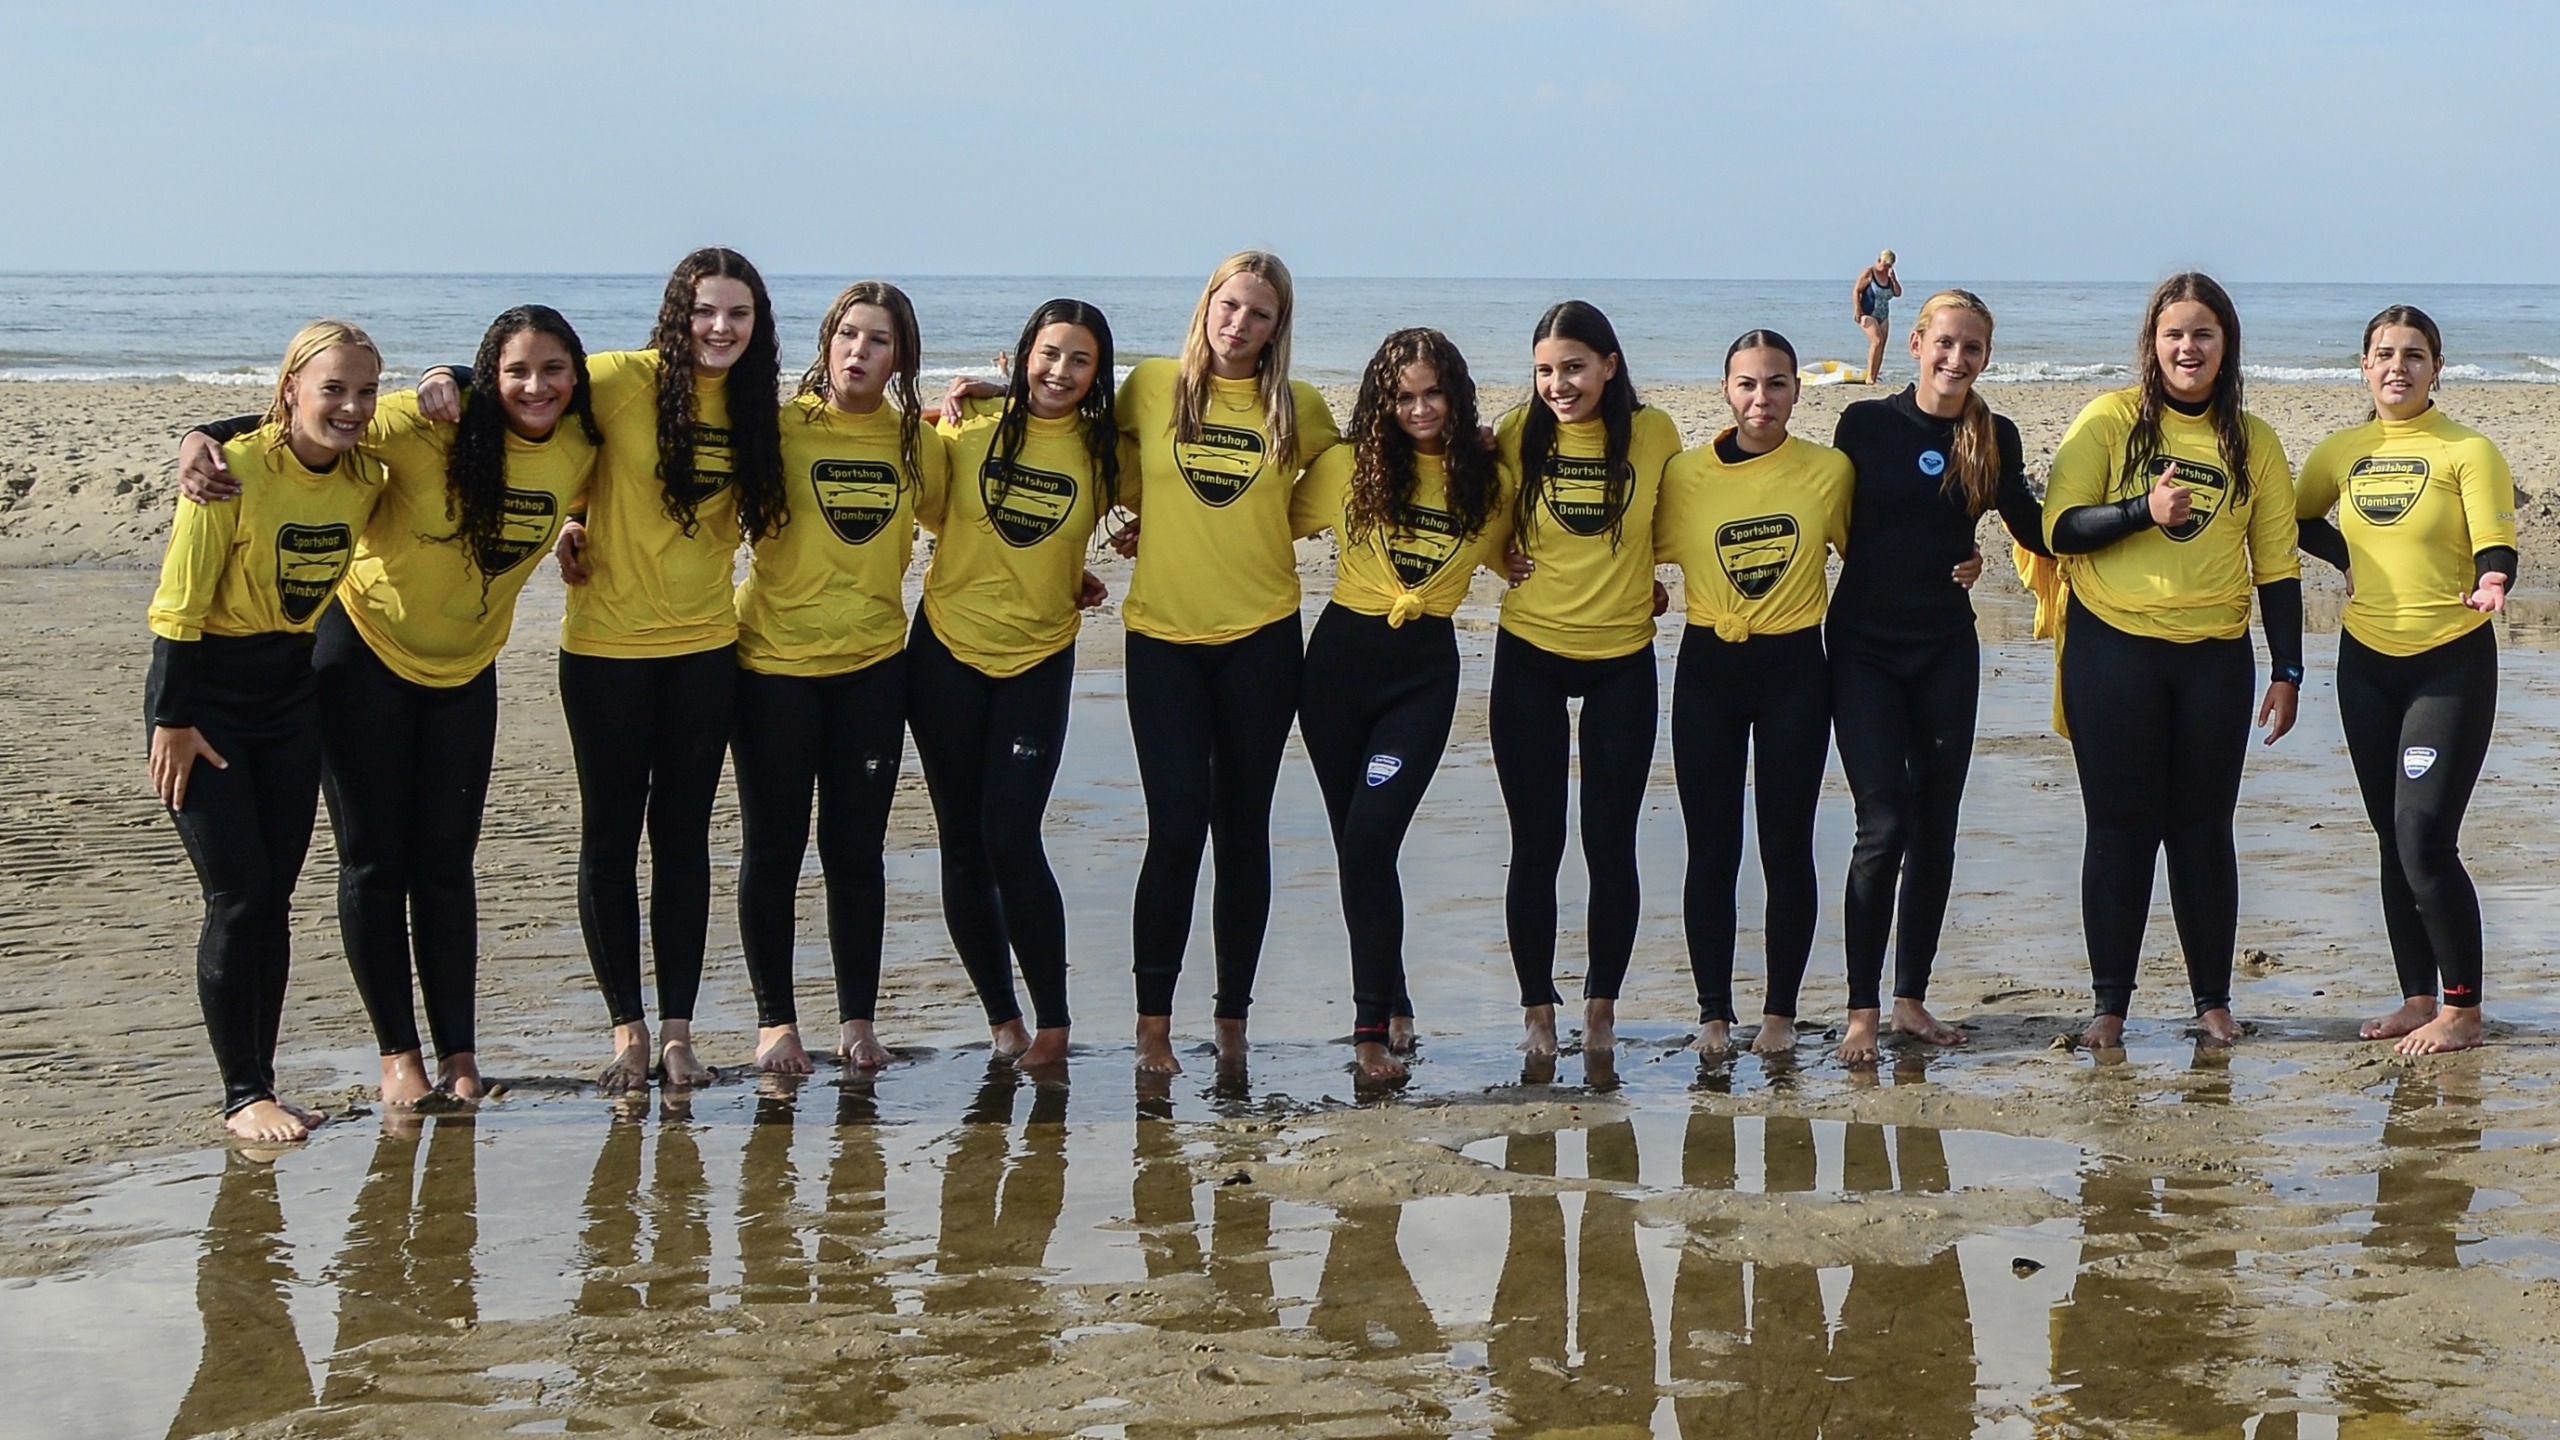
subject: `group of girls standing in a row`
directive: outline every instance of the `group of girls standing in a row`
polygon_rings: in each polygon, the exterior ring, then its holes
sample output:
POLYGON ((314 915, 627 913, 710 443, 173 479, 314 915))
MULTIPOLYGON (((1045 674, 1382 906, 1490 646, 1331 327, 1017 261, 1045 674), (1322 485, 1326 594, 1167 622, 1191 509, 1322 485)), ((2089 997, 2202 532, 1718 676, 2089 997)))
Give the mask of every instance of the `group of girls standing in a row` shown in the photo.
MULTIPOLYGON (((2224 1041, 2238 890, 2232 823, 2255 669, 2243 637, 2254 589, 2275 669, 2260 719, 2288 729, 2301 677, 2293 483, 2273 433, 2241 408, 2237 315, 2206 276, 2165 282, 2146 316, 2141 384, 2091 403, 2064 440, 2041 506, 2027 486, 2018 432, 1975 392, 1993 342, 1989 307, 1962 290, 1931 296, 1908 336, 1920 377, 1900 395, 1849 406, 1829 447, 1788 435, 1799 361, 1783 336, 1752 330, 1726 356, 1733 425, 1693 451, 1636 390, 1609 320, 1582 301, 1551 308, 1532 335, 1533 399, 1484 433, 1466 360, 1435 330, 1391 334, 1364 372, 1346 440, 1313 387, 1289 379, 1292 283, 1274 256, 1244 251, 1211 274, 1177 359, 1141 361, 1115 391, 1112 331, 1091 305, 1051 300, 1024 325, 1003 385, 959 381, 928 425, 915 312, 895 286, 865 281, 836 298, 795 398, 785 401, 769 294, 743 256, 706 248, 675 269, 648 350, 588 356, 557 313, 532 305, 499 316, 472 363, 376 403, 380 356, 354 327, 323 321, 295 338, 267 416, 205 427, 183 449, 182 503, 153 612, 152 769, 208 896, 198 980, 235 1134, 290 1140, 316 1118, 274 1095, 290 894, 324 788, 341 852, 341 928, 382 1052, 385 1101, 475 1097, 473 856, 495 740, 495 662, 534 556, 555 549, 570 584, 559 677, 582 796, 579 919, 615 1029, 607 1088, 707 1080, 690 1034, 708 927, 710 810, 724 753, 734 753, 744 837, 738 906, 766 1070, 808 1071, 792 991, 794 901, 814 809, 846 1062, 877 1067, 885 819, 911 732, 940 827, 946 919, 1003 1057, 1038 1067, 1067 1054, 1066 922, 1040 829, 1064 740, 1079 613, 1105 597, 1084 560, 1107 515, 1136 566, 1124 604, 1126 691, 1150 828, 1132 916, 1139 1067, 1175 1070, 1170 1021, 1203 850, 1213 841, 1217 1047, 1239 1054, 1270 904, 1269 811, 1291 720, 1301 727, 1337 839, 1362 1073, 1397 1075, 1414 1040, 1396 856, 1448 739, 1460 678, 1452 618, 1480 566, 1506 573, 1488 722, 1513 841, 1504 912, 1532 1055, 1557 1050, 1554 958, 1578 697, 1582 842, 1590 874, 1583 1044, 1608 1047, 1637 924, 1636 824, 1655 748, 1657 562, 1681 566, 1688 612, 1672 689, 1673 751, 1689 845, 1683 910, 1707 1053, 1729 1049, 1746 756, 1755 767, 1769 981, 1753 1049, 1788 1050, 1819 904, 1811 832, 1830 736, 1838 732, 1859 830, 1845 897, 1851 1064, 1873 1061, 1886 1028, 1942 1045, 1963 1039, 1926 1009, 1979 693, 1976 523, 1996 509, 2062 627, 2061 693, 2089 814, 2083 897, 2098 1014, 2085 1039, 2119 1044, 2157 851, 2164 847, 2202 1031, 2224 1041), (1333 596, 1303 646, 1293 539, 1333 531, 1340 553, 1333 596), (638 847, 647 837, 658 1030, 642 995, 638 847), (918 525, 937 537, 912 622, 900 590, 918 525), (413 1019, 413 967, 439 1063, 430 1077, 413 1019), (1898 921, 1894 1006, 1878 993, 1898 921)), ((2429 408, 2441 343, 2423 314, 2393 309, 2365 337, 2378 419, 2315 450, 2300 490, 2305 548, 2356 566, 2340 685, 2359 776, 2383 843, 2384 905, 2408 1003, 2366 1031, 2445 1049, 2478 1041, 2479 915, 2452 845, 2487 740, 2496 662, 2485 622, 2515 570, 2509 481, 2493 446, 2429 408)))

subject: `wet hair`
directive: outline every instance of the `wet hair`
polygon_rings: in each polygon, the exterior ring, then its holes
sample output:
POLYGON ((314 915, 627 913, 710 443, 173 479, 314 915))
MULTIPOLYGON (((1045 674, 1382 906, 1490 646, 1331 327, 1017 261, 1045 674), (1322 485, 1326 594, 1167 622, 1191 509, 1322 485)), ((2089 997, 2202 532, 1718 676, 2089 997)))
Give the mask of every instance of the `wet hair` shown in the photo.
MULTIPOLYGON (((2414 306, 2393 304, 2371 318, 2365 326, 2359 352, 2360 357, 2370 354, 2375 336, 2386 327, 2415 328, 2425 337, 2434 368, 2429 390, 2441 381, 2444 355, 2440 329, 2427 313, 2414 306)), ((2370 407, 2369 419, 2379 417, 2378 407, 2370 407)))
MULTIPOLYGON (((1605 502, 1611 513, 1611 541, 1613 548, 1621 538, 1624 512, 1635 479, 1629 459, 1633 414, 1641 406, 1613 327, 1603 312, 1583 300, 1566 300, 1546 310, 1533 331, 1532 344, 1552 338, 1574 341, 1602 356, 1617 359, 1616 371, 1602 386, 1599 408, 1605 431, 1605 502)), ((1547 465, 1554 455, 1558 420, 1544 399, 1536 393, 1533 374, 1531 398, 1525 409, 1520 448, 1520 485, 1514 508, 1520 533, 1525 537, 1534 531, 1536 510, 1545 490, 1547 465)))
POLYGON ((352 346, 372 355, 378 372, 383 363, 381 352, 366 332, 348 321, 321 318, 303 326, 292 338, 278 369, 274 393, 262 420, 278 430, 278 443, 282 443, 290 422, 289 394, 294 378, 305 366, 328 350, 341 345, 352 346))
POLYGON ((769 293, 758 271, 740 254, 724 247, 706 247, 689 253, 670 274, 649 342, 660 358, 657 386, 658 475, 663 489, 665 513, 690 537, 697 530, 696 507, 711 494, 696 480, 695 427, 697 417, 692 313, 700 281, 711 278, 734 278, 748 287, 755 311, 754 327, 727 375, 726 395, 730 421, 730 471, 741 532, 752 541, 788 523, 779 440, 779 351, 769 293))
POLYGON ((1174 408, 1174 436, 1178 442, 1196 443, 1200 436, 1211 387, 1212 365, 1208 332, 1211 303, 1217 292, 1236 275, 1251 275, 1271 286, 1277 298, 1274 332, 1257 359, 1256 381, 1270 443, 1270 464, 1285 471, 1294 467, 1296 456, 1296 404, 1289 385, 1294 288, 1290 273, 1278 257, 1265 251, 1247 250, 1230 255, 1213 270, 1198 299, 1180 358, 1174 408))
POLYGON ((2221 457, 2228 468, 2232 498, 2245 501, 2251 492, 2250 461, 2244 409, 2241 334, 2236 308, 2225 289, 2202 272, 2182 272, 2163 281, 2152 293, 2146 309, 2137 355, 2138 395, 2136 419, 2127 436, 2125 462, 2118 483, 2130 483, 2143 474, 2161 451, 2161 413, 2167 402, 2165 373, 2159 361, 2156 338, 2162 315, 2170 305, 2192 301, 2208 307, 2224 334, 2223 356, 2208 403, 2221 457))
POLYGON ((500 313, 487 329, 472 362, 475 391, 466 397, 446 466, 448 518, 456 523, 449 540, 459 543, 468 562, 481 573, 484 595, 489 578, 481 559, 501 540, 507 519, 505 511, 508 417, 497 390, 504 347, 517 335, 530 332, 551 336, 563 346, 571 361, 575 384, 565 414, 574 416, 591 444, 601 443, 602 435, 593 417, 587 358, 578 334, 558 310, 542 305, 521 305, 500 313))
POLYGON ((1030 418, 1028 360, 1041 332, 1051 325, 1072 325, 1086 330, 1096 344, 1095 373, 1078 407, 1087 449, 1099 487, 1095 512, 1102 515, 1118 503, 1119 431, 1115 408, 1114 341, 1107 319, 1100 310, 1078 299, 1054 298, 1039 306, 1027 321, 1014 348, 1003 406, 986 463, 991 488, 985 496, 990 515, 1001 507, 1010 485, 1014 463, 1026 442, 1030 418))
MULTIPOLYGON (((1993 413, 1974 385, 1969 385, 1954 431, 1951 462, 1941 483, 1942 494, 1963 499, 1970 515, 1978 518, 1996 504, 2000 475, 2000 459, 1993 413)), ((1971 291, 1951 288, 1934 293, 1921 305, 1911 333, 1914 342, 1924 338, 1935 316, 1944 311, 1960 311, 1977 317, 1985 328, 1986 364, 1995 321, 1988 304, 1971 291)))
POLYGON ((1763 328, 1746 331, 1730 345, 1724 357, 1724 373, 1730 375, 1733 362, 1740 354, 1757 349, 1774 349, 1784 354, 1791 369, 1800 365, 1797 352, 1789 340, 1778 332, 1763 328))
POLYGON ((1413 442, 1395 416, 1403 369, 1414 364, 1430 365, 1449 406, 1444 434, 1448 505, 1462 539, 1480 534, 1488 522, 1500 490, 1497 456, 1480 443, 1476 389, 1461 352, 1440 330, 1418 327, 1399 330, 1386 337, 1365 368, 1347 433, 1355 455, 1345 503, 1345 541, 1358 542, 1374 532, 1410 528, 1416 509, 1417 470, 1413 442))
POLYGON ((833 390, 827 357, 832 337, 847 312, 856 305, 872 305, 888 312, 895 354, 894 369, 886 391, 900 413, 900 454, 905 475, 911 483, 920 477, 920 436, 922 409, 918 386, 921 359, 920 331, 911 301, 897 286, 881 280, 863 280, 846 287, 829 306, 818 328, 816 354, 798 382, 797 396, 829 399, 833 390))

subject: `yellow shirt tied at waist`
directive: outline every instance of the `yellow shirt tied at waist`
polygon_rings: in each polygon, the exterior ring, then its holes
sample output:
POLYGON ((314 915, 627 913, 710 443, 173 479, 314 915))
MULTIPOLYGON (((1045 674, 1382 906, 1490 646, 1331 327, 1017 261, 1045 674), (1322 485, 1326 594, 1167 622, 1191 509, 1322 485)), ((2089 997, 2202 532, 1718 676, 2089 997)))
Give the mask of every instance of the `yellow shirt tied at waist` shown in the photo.
POLYGON ((328 472, 315 472, 299 462, 277 425, 269 424, 222 445, 223 464, 242 482, 238 496, 209 504, 180 500, 157 588, 148 607, 148 626, 155 635, 175 641, 312 631, 336 593, 386 481, 380 463, 358 451, 343 454, 328 472))
POLYGON ((2316 446, 2304 465, 2296 497, 2296 515, 2303 519, 2322 518, 2336 504, 2353 568, 2353 590, 2342 615, 2343 628, 2358 641, 2385 655, 2410 656, 2460 638, 2491 618, 2463 603, 2475 587, 2477 551, 2515 544, 2514 485, 2508 464, 2493 442, 2431 408, 2407 421, 2378 419, 2331 436, 2316 446))
POLYGON ((1142 538, 1122 617, 1129 631, 1182 644, 1236 641, 1296 611, 1301 600, 1290 525, 1291 493, 1305 467, 1339 443, 1339 433, 1320 393, 1303 382, 1290 382, 1296 422, 1295 455, 1286 465, 1275 462, 1257 382, 1213 379, 1198 442, 1176 442, 1173 415, 1180 368, 1170 359, 1148 359, 1132 369, 1117 398, 1118 421, 1137 446, 1138 466, 1121 477, 1122 503, 1142 516, 1142 538))
POLYGON ((1736 465, 1724 463, 1713 443, 1685 451, 1667 465, 1654 519, 1655 557, 1682 566, 1689 624, 1712 629, 1723 642, 1740 643, 1751 636, 1787 634, 1820 624, 1828 608, 1826 551, 1846 549, 1855 469, 1845 455, 1822 444, 1788 436, 1777 448, 1736 465))
MULTIPOLYGON (((1535 515, 1527 517, 1515 539, 1537 564, 1529 579, 1504 595, 1501 628, 1552 653, 1575 659, 1612 659, 1650 647, 1653 637, 1654 511, 1664 468, 1683 448, 1676 424, 1658 408, 1644 407, 1632 415, 1627 462, 1633 469, 1622 516, 1611 512, 1607 500, 1605 427, 1600 419, 1559 425, 1535 515)), ((1520 469, 1524 410, 1513 410, 1497 424, 1500 454, 1524 487, 1530 482, 1520 469)))
MULTIPOLYGON (((488 668, 508 640, 519 594, 553 544, 559 527, 586 495, 598 451, 575 416, 565 414, 549 438, 535 442, 508 430, 505 439, 503 530, 475 556, 458 535, 460 516, 449 486, 448 463, 458 427, 421 416, 414 391, 383 397, 361 447, 388 470, 388 486, 361 536, 339 593, 350 620, 374 654, 398 677, 420 685, 444 689, 466 683, 488 668)), ((495 392, 483 391, 472 403, 496 405, 495 392)))
POLYGON ((2148 493, 2171 464, 2192 495, 2193 515, 2181 526, 2144 528, 2094 552, 2058 556, 2064 582, 2093 615, 2125 633, 2179 642, 2237 638, 2247 630, 2255 586, 2298 576, 2292 475, 2281 444, 2270 425, 2244 413, 2250 447, 2250 495, 2238 497, 2210 415, 2192 417, 2165 408, 2160 418, 2161 451, 2139 474, 2123 475, 2128 436, 2138 412, 2139 392, 2129 389, 2101 395, 2086 406, 2065 434, 2052 463, 2043 514, 2049 542, 2058 516, 2077 507, 2114 503, 2148 493))
POLYGON ((599 353, 589 358, 592 408, 605 441, 590 490, 585 558, 591 578, 568 591, 561 646, 568 653, 609 658, 640 658, 689 654, 733 644, 738 636, 732 586, 740 531, 731 466, 725 374, 699 371, 695 379, 695 526, 690 536, 666 511, 664 484, 659 477, 657 381, 661 362, 655 350, 599 353))
MULTIPOLYGON (((1082 620, 1076 602, 1093 533, 1103 513, 1099 476, 1085 437, 1086 420, 1081 414, 1049 419, 1026 415, 1022 447, 1001 474, 992 459, 999 426, 996 414, 986 412, 949 429, 953 476, 945 504, 918 512, 937 539, 924 579, 921 604, 933 631, 958 660, 995 679, 1018 675, 1074 644, 1082 620)), ((1120 462, 1124 478, 1135 471, 1134 447, 1122 440, 1120 462)))
POLYGON ((789 522, 757 542, 747 577, 735 591, 740 665, 758 673, 804 676, 840 675, 869 666, 903 648, 905 630, 903 577, 912 557, 917 514, 938 507, 949 473, 945 441, 931 426, 919 427, 916 473, 909 475, 902 452, 900 411, 885 403, 866 416, 841 413, 816 396, 803 396, 783 406, 780 418, 781 448, 789 522))
POLYGON ((1354 540, 1349 520, 1350 489, 1357 460, 1356 447, 1345 444, 1328 451, 1309 468, 1292 501, 1292 532, 1303 538, 1331 530, 1336 537, 1338 555, 1332 601, 1356 613, 1385 617, 1393 627, 1419 616, 1450 617, 1467 597, 1476 568, 1499 562, 1511 530, 1509 510, 1515 488, 1510 468, 1498 468, 1496 492, 1484 526, 1473 536, 1460 535, 1458 519, 1451 510, 1444 457, 1415 454, 1410 525, 1378 528, 1354 540))

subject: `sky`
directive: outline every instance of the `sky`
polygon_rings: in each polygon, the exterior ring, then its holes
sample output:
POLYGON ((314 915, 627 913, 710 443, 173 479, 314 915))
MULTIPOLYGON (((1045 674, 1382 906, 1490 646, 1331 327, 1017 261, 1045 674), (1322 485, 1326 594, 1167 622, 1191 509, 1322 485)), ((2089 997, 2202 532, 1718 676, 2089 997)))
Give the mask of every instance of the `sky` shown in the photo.
POLYGON ((1845 276, 1888 245, 1916 272, 2015 280, 2146 280, 2193 265, 2239 281, 2548 281, 2560 228, 2560 8, 2537 0, 1936 0, 1635 0, 881 4, 477 3, 256 7, 101 2, 18 9, 0 53, 0 122, 12 138, 0 216, 0 270, 648 273, 699 243, 733 244, 771 273, 1183 275, 1245 245, 1274 249, 1305 275, 1806 278, 1845 276))

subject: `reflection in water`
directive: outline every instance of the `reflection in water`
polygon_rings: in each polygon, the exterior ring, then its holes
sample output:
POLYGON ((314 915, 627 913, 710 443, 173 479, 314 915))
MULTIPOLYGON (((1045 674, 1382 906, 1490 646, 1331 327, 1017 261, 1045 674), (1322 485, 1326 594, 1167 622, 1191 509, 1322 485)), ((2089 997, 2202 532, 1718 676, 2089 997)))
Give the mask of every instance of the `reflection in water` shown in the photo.
POLYGON ((343 1247, 324 1273, 338 1291, 337 1347, 320 1398, 324 1405, 343 1405, 371 1392, 377 1380, 361 1351, 373 1340, 430 1333, 476 1321, 474 1253, 478 1240, 474 1126, 468 1118, 446 1118, 383 1130, 355 1200, 343 1247))
MULTIPOLYGON (((2120 1260, 2169 1246, 2162 1216, 2204 1214, 2215 1206, 2142 1167, 2111 1161, 2083 1177, 2081 1198, 2086 1262, 2067 1306, 2056 1312, 2057 1378, 2075 1388, 2071 1398, 2074 1411, 2104 1418, 2150 1415, 2174 1416, 2191 1431, 2208 1431, 2243 1423, 2249 1412, 2225 1401, 2204 1376, 2208 1363, 2223 1356, 2229 1306, 2211 1290, 2173 1291, 2133 1274, 2120 1260)), ((2233 1257, 2225 1251, 2206 1256, 2186 1255, 2181 1263, 2227 1273, 2233 1257)))
POLYGON ((227 1158, 207 1226, 197 1274, 197 1302, 204 1324, 204 1343, 196 1375, 179 1406, 169 1432, 172 1437, 191 1436, 252 1424, 309 1407, 313 1399, 309 1370, 287 1304, 293 1277, 283 1237, 284 1223, 273 1165, 235 1153, 227 1158))
POLYGON ((1061 1084, 1035 1086, 1010 1065, 994 1063, 949 1147, 943 1164, 939 1235, 933 1266, 940 1283, 925 1293, 926 1314, 966 1318, 986 1329, 973 1358, 992 1362, 992 1373, 1005 1373, 1038 1362, 1048 1342, 1039 1318, 1022 1313, 1044 1300, 1036 1285, 1065 1200, 1067 1088, 1061 1084), (1033 1091, 1029 1114, 1017 1140, 1014 1123, 1017 1100, 1025 1088, 1033 1091))
POLYGON ((2444 1172, 2447 1158, 2480 1150, 2482 1123, 2473 1070, 2423 1070, 2414 1066, 2402 1073, 2392 1093, 2382 1132, 2383 1157, 2378 1172, 2372 1226, 2364 1244, 2410 1265, 2432 1268, 2457 1268, 2461 1221, 2474 1200, 2474 1187, 2444 1172))

